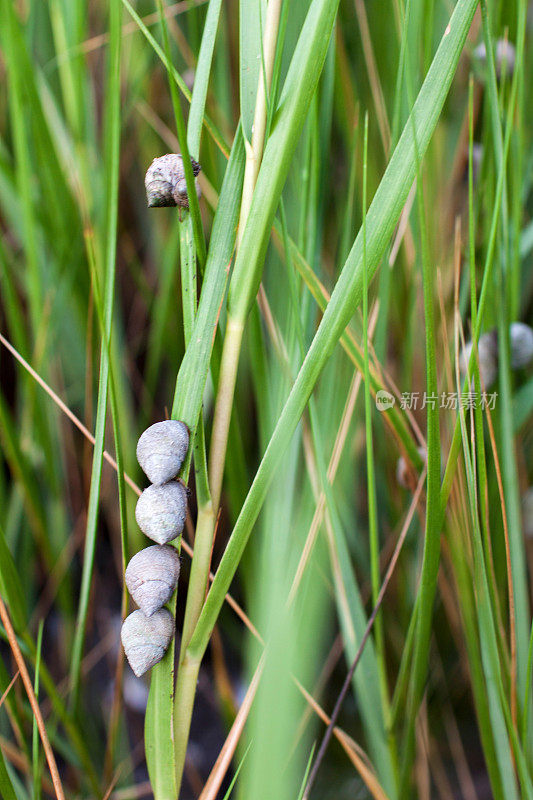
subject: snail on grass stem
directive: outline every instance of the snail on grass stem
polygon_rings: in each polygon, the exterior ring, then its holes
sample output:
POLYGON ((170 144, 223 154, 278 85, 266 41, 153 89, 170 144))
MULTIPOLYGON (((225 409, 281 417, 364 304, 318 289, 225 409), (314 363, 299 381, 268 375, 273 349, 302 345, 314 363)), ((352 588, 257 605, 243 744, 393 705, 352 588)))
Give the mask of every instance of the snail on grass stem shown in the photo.
MULTIPOLYGON (((170 207, 177 206, 181 209, 189 210, 189 202, 182 155, 170 153, 154 159, 147 171, 145 178, 145 183, 148 207, 170 207)), ((201 196, 200 187, 196 179, 201 169, 200 164, 191 158, 191 162, 197 195, 201 196)))
POLYGON ((149 670, 162 659, 174 634, 175 625, 173 615, 165 608, 161 608, 149 617, 140 610, 135 611, 126 618, 122 626, 121 639, 127 659, 135 675, 139 677, 149 670))

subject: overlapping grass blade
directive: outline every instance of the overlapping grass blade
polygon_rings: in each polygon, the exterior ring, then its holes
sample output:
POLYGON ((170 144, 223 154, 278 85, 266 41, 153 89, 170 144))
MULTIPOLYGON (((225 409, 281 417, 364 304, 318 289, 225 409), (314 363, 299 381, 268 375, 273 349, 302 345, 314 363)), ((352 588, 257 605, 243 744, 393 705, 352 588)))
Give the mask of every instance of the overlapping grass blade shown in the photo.
MULTIPOLYGON (((189 648, 196 657, 201 657, 208 643, 210 634, 218 616, 225 594, 238 567, 243 551, 263 503, 275 470, 295 429, 321 371, 362 297, 362 239, 359 234, 338 280, 323 318, 285 405, 226 549, 189 648)), ((367 260, 370 280, 376 270, 402 209, 416 174, 416 162, 411 118, 407 123, 368 212, 367 221, 367 260)), ((459 0, 417 99, 413 112, 420 158, 424 155, 437 122, 455 70, 477 4, 477 0, 459 0)))

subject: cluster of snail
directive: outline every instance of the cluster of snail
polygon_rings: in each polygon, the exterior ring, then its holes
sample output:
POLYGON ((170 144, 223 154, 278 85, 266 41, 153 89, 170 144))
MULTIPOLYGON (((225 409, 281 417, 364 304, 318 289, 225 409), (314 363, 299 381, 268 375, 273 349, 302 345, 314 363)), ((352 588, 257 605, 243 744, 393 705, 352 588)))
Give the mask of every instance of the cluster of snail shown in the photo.
MULTIPOLYGON (((510 364, 512 369, 522 369, 527 367, 533 359, 533 328, 521 322, 513 322, 510 326, 509 332, 510 350, 510 364)), ((496 378, 498 369, 498 339, 496 330, 491 330, 480 337, 477 347, 480 376, 482 383, 486 388, 490 387, 496 378)), ((473 346, 473 342, 468 342, 461 351, 459 364, 461 373, 463 377, 467 375, 469 361, 473 346)))
POLYGON ((139 677, 162 659, 174 634, 175 627, 173 615, 163 606, 170 600, 177 586, 180 569, 180 560, 177 550, 168 543, 180 535, 184 527, 187 510, 187 489, 177 478, 189 448, 189 433, 186 425, 181 421, 168 420, 151 425, 141 436, 138 442, 136 453, 139 464, 151 482, 150 486, 143 491, 137 503, 135 515, 138 524, 144 534, 157 543, 138 552, 130 561, 125 573, 125 579, 128 590, 139 608, 127 617, 122 625, 121 638, 127 659, 134 673, 139 677))
MULTIPOLYGON (((186 425, 181 421, 168 420, 151 425, 140 437, 136 452, 139 464, 151 482, 150 486, 142 492, 135 510, 136 521, 145 535, 157 543, 137 553, 130 561, 125 573, 126 585, 133 599, 139 607, 123 621, 121 639, 127 659, 135 675, 140 677, 162 659, 174 634, 175 624, 173 616, 165 607, 177 587, 180 569, 180 560, 177 550, 168 543, 179 536, 184 528, 187 510, 187 489, 177 478, 189 448, 189 433, 186 425)), ((147 171, 145 181, 148 207, 176 207, 189 210, 189 201, 182 156, 170 153, 154 159, 147 171)), ((191 163, 197 196, 201 194, 197 178, 202 166, 191 158, 191 163)))

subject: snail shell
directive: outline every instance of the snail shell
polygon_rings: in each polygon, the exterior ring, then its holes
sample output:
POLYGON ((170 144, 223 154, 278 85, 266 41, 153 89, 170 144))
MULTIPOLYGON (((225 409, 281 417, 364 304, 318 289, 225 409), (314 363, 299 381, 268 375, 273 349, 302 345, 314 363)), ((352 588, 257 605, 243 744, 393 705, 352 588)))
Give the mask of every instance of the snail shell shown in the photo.
POLYGON ((166 420, 152 425, 142 434, 138 442, 136 453, 138 462, 152 484, 162 484, 172 479, 179 473, 189 446, 189 434, 187 426, 182 422, 174 420, 166 420))
MULTIPOLYGON (((397 462, 396 475, 397 482, 402 488, 409 489, 413 492, 416 487, 416 479, 413 484, 413 474, 409 467, 405 458, 402 454, 397 462)), ((427 462, 427 451, 425 447, 419 446, 417 449, 424 462, 427 462)))
POLYGON ((473 143, 472 150, 472 174, 474 185, 478 181, 481 173, 481 169, 483 156, 483 145, 479 143, 473 143))
MULTIPOLYGON (((500 79, 505 67, 505 72, 508 77, 511 77, 514 71, 516 56, 516 50, 512 43, 505 39, 499 39, 496 43, 494 51, 496 76, 500 79)), ((485 43, 483 42, 474 50, 474 55, 483 66, 485 66, 487 58, 485 43)))
POLYGON ((136 521, 144 534, 162 546, 175 538, 182 532, 185 523, 187 508, 187 490, 179 481, 172 481, 162 485, 153 485, 144 490, 137 503, 135 511, 136 521))
POLYGON ((151 616, 168 602, 175 591, 178 581, 180 569, 180 559, 178 553, 174 547, 166 545, 162 546, 154 545, 140 551, 131 559, 125 573, 125 581, 131 596, 146 616, 151 616))
POLYGON ((167 609, 162 608, 149 617, 139 610, 135 611, 124 620, 121 632, 121 639, 126 656, 131 667, 138 678, 150 669, 162 659, 168 647, 174 633, 175 626, 172 614, 167 609))
MULTIPOLYGON (((497 331, 491 331, 482 335, 478 342, 478 359, 481 382, 487 388, 493 383, 497 374, 498 360, 497 331)), ((464 378, 468 371, 468 366, 473 346, 472 342, 468 342, 461 351, 459 361, 461 374, 464 378)))
MULTIPOLYGON (((186 187, 184 192, 185 176, 183 166, 183 160, 181 154, 167 154, 153 160, 145 175, 145 183, 148 207, 177 206, 188 209, 189 204, 186 187), (179 184, 180 190, 176 191, 179 184)), ((195 160, 191 158, 192 167, 195 178, 199 174, 201 167, 195 160)), ((197 194, 200 189, 197 185, 197 194)))
POLYGON ((520 369, 526 367, 533 358, 533 329, 524 323, 520 322, 515 322, 510 325, 510 357, 511 367, 515 369, 520 369))
POLYGON ((526 491, 522 499, 522 504, 523 524, 525 537, 531 540, 533 539, 533 486, 530 486, 526 491))

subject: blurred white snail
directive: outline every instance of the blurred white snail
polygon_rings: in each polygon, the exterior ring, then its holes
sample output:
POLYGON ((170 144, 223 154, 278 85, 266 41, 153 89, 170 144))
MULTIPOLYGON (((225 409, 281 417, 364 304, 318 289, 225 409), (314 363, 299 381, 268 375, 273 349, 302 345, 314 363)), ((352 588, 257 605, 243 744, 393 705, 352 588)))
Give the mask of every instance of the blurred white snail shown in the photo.
POLYGON ((533 539, 533 486, 529 487, 522 498, 522 504, 523 526, 525 538, 533 539))
POLYGON ((510 359, 511 367, 515 369, 521 369, 528 366, 533 358, 533 329, 524 323, 520 322, 515 322, 510 325, 510 359))
MULTIPOLYGON (((178 206, 189 210, 189 204, 182 156, 178 154, 167 154, 154 159, 147 171, 145 178, 145 183, 148 207, 178 206)), ((200 188, 196 178, 201 169, 200 164, 191 158, 191 162, 197 195, 200 196, 200 188)))
MULTIPOLYGON (((396 475, 397 483, 403 488, 413 490, 416 488, 416 480, 413 481, 413 475, 412 468, 410 469, 404 456, 402 455, 397 461, 396 475)), ((426 464, 427 462, 427 451, 425 447, 420 446, 416 449, 426 464)))
POLYGON ((152 484, 162 484, 174 478, 179 472, 186 456, 189 445, 189 432, 187 426, 182 422, 174 420, 166 420, 154 424, 145 430, 139 439, 136 452, 138 462, 152 484))
POLYGON ((135 514, 137 523, 145 535, 161 545, 166 544, 178 536, 184 528, 187 510, 187 489, 178 481, 171 481, 162 485, 152 485, 143 491, 136 505, 135 514))
MULTIPOLYGON (((494 49, 495 68, 497 77, 500 78, 504 71, 507 76, 511 77, 514 71, 516 56, 516 50, 512 43, 505 39, 499 39, 496 43, 494 49)), ((483 41, 474 51, 474 55, 479 62, 485 67, 487 59, 486 47, 483 41)))
POLYGON ((476 184, 481 174, 481 168, 483 156, 483 145, 479 143, 473 143, 472 150, 472 175, 474 184, 476 184))
POLYGON ((151 616, 168 602, 175 591, 178 581, 180 569, 180 559, 178 553, 174 547, 166 545, 154 545, 139 551, 130 561, 125 573, 125 579, 126 585, 133 599, 146 616, 151 616))
POLYGON ((139 677, 150 669, 162 659, 168 647, 174 633, 174 619, 171 613, 163 607, 148 618, 141 610, 135 611, 126 618, 122 626, 121 637, 124 650, 129 663, 135 675, 139 677))
MULTIPOLYGON (((497 336, 496 331, 491 331, 482 335, 478 342, 477 353, 481 383, 486 389, 493 383, 497 375, 498 359, 498 353, 497 336)), ((469 342, 464 345, 461 351, 459 358, 460 371, 463 378, 466 376, 473 347, 473 343, 469 342)))

